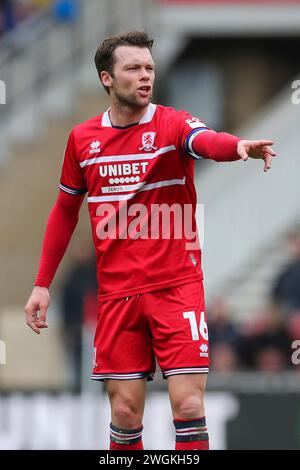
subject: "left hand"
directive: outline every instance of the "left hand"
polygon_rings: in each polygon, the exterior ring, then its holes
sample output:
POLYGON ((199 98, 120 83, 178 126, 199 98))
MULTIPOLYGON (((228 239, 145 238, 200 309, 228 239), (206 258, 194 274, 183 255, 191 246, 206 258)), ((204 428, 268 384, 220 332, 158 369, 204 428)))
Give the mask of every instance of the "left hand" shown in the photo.
POLYGON ((245 161, 249 158, 260 159, 264 160, 265 164, 264 165, 264 171, 267 172, 271 167, 272 158, 276 156, 276 154, 270 147, 275 142, 268 140, 242 140, 238 142, 237 149, 237 153, 241 158, 241 159, 245 161))

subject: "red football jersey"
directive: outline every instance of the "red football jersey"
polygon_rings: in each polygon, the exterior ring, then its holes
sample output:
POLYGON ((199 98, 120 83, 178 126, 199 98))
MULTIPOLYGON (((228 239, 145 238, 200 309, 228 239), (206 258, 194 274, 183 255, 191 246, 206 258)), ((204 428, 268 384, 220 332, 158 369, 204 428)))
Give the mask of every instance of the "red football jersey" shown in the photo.
POLYGON ((119 298, 174 286, 202 278, 200 247, 190 243, 195 240, 196 226, 195 214, 196 204, 196 193, 194 185, 194 159, 200 157, 193 153, 192 142, 196 135, 209 129, 202 122, 185 111, 179 111, 158 105, 150 104, 144 116, 138 123, 124 127, 112 126, 108 111, 74 127, 68 139, 62 170, 60 189, 74 195, 88 192, 87 198, 97 259, 100 300, 119 298))

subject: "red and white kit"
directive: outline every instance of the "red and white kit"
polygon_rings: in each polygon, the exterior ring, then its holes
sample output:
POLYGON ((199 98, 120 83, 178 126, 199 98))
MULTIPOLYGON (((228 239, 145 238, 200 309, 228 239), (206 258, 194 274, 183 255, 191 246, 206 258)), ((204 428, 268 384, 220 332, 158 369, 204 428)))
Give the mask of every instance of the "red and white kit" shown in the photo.
POLYGON ((208 372, 208 345, 202 279, 200 247, 186 245, 191 242, 190 235, 197 232, 195 219, 196 195, 194 184, 194 161, 201 156, 219 161, 231 161, 239 158, 236 153, 238 138, 225 133, 217 133, 207 128, 205 124, 185 111, 179 111, 150 103, 144 116, 137 124, 121 128, 111 125, 108 111, 75 127, 69 136, 62 169, 60 188, 64 192, 75 196, 86 192, 97 259, 100 306, 95 341, 96 354, 93 378, 102 379, 110 375, 126 378, 133 378, 153 374, 155 362, 151 352, 151 343, 165 376, 181 371, 208 372), (165 235, 164 220, 161 216, 153 228, 153 207, 162 206, 188 208, 190 232, 183 225, 180 237, 176 232, 175 218, 170 217, 167 237, 165 235), (143 236, 131 236, 142 228, 143 236), (102 237, 107 230, 109 237, 102 237))
POLYGON ((130 379, 145 378, 152 381, 156 367, 155 356, 165 378, 176 374, 208 373, 209 360, 208 347, 208 336, 206 320, 206 314, 202 281, 195 281, 190 283, 182 284, 169 288, 136 295, 116 300, 106 301, 100 304, 94 347, 95 357, 92 379, 101 380, 108 378, 123 380, 130 379))
MULTIPOLYGON (((194 186, 194 159, 188 156, 185 149, 186 139, 193 129, 187 121, 194 119, 188 113, 150 104, 146 114, 139 124, 122 128, 112 127, 108 112, 75 127, 70 135, 63 165, 60 188, 72 194, 88 191, 88 203, 97 258, 99 287, 101 300, 118 298, 168 287, 202 278, 200 262, 200 249, 187 251, 185 246, 187 241, 184 236, 180 239, 174 239, 171 232, 169 239, 138 238, 134 240, 129 236, 122 238, 112 236, 103 241, 96 235, 102 226, 101 221, 107 214, 99 215, 103 204, 109 204, 115 207, 116 213, 120 213, 122 206, 127 207, 127 214, 133 204, 143 204, 147 210, 150 219, 152 204, 165 204, 169 207, 176 203, 181 205, 190 204, 195 211, 196 201, 196 194, 194 186)), ((205 128, 204 124, 198 121, 199 131, 205 128)))

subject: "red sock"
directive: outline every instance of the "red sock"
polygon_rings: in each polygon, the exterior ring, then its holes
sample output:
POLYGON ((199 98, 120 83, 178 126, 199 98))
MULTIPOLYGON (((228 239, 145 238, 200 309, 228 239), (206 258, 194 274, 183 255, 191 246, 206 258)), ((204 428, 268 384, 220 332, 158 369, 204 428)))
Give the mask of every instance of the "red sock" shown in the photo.
POLYGON ((133 430, 126 429, 122 429, 115 427, 111 422, 110 427, 110 450, 121 450, 125 451, 138 450, 143 450, 142 434, 143 426, 141 428, 133 430))
POLYGON ((192 419, 174 419, 174 423, 176 432, 176 443, 175 450, 209 450, 209 440, 206 426, 206 422, 205 417, 200 418, 192 419))
POLYGON ((112 441, 110 441, 110 450, 120 450, 124 451, 139 450, 144 450, 143 443, 141 439, 140 441, 135 444, 119 444, 112 441))

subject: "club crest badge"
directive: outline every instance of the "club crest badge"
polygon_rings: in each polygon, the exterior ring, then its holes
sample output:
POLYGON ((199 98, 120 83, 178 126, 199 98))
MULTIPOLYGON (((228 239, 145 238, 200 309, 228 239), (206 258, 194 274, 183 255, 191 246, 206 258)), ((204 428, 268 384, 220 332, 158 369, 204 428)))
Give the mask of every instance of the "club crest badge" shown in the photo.
POLYGON ((154 144, 156 133, 154 132, 145 132, 147 133, 143 133, 142 140, 142 146, 138 148, 140 149, 138 150, 144 150, 148 152, 152 150, 157 150, 157 148, 154 144))

